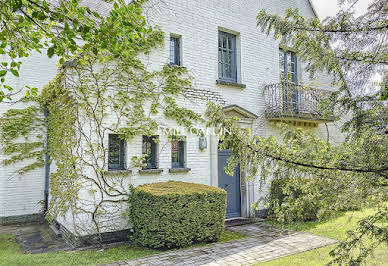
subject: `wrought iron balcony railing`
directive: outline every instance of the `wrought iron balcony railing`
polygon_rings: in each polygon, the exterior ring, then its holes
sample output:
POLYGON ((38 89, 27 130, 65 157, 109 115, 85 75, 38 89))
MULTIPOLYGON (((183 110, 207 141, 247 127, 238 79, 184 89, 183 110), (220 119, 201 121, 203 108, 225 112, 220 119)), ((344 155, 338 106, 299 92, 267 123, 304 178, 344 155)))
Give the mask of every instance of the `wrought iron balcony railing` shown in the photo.
POLYGON ((266 109, 265 114, 267 119, 271 121, 280 121, 311 122, 315 127, 317 123, 325 123, 334 121, 335 117, 332 112, 320 110, 320 101, 329 95, 329 91, 320 90, 313 88, 300 86, 293 83, 281 82, 282 83, 273 84, 265 86, 266 109))

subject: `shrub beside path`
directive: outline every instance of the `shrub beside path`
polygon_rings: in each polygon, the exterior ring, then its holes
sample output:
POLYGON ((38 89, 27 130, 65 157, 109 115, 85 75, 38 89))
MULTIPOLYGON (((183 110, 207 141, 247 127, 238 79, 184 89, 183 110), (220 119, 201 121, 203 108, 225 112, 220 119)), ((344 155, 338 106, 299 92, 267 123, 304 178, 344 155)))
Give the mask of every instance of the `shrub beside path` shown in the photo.
POLYGON ((262 261, 262 262, 271 260, 286 256, 295 254, 333 244, 337 241, 336 240, 301 232, 282 231, 263 222, 259 222, 253 224, 229 227, 229 230, 247 235, 248 237, 241 239, 222 243, 218 243, 199 247, 178 250, 133 260, 129 260, 108 264, 112 266, 125 265, 247 265, 262 261))

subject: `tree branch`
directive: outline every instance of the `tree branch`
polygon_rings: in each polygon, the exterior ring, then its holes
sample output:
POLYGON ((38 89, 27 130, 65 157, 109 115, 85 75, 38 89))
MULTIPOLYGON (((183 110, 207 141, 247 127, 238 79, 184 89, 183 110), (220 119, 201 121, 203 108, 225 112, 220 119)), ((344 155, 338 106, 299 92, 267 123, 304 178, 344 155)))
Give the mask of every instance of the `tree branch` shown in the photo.
POLYGON ((388 28, 388 23, 382 24, 384 25, 373 27, 358 28, 348 29, 324 29, 314 28, 302 27, 294 26, 296 27, 291 27, 291 30, 297 30, 313 32, 330 33, 357 33, 373 31, 387 30, 388 28))
MULTIPOLYGON (((275 155, 269 154, 266 152, 264 152, 264 156, 275 160, 284 162, 286 163, 304 167, 312 168, 322 170, 327 170, 344 171, 348 172, 367 173, 372 173, 376 174, 383 175, 383 173, 388 171, 388 166, 377 169, 366 169, 358 168, 336 167, 330 167, 312 164, 313 163, 307 163, 299 162, 280 157, 275 155)), ((243 143, 245 145, 255 153, 257 153, 262 155, 264 151, 260 151, 256 149, 250 145, 245 143, 241 139, 237 138, 239 142, 243 143)))

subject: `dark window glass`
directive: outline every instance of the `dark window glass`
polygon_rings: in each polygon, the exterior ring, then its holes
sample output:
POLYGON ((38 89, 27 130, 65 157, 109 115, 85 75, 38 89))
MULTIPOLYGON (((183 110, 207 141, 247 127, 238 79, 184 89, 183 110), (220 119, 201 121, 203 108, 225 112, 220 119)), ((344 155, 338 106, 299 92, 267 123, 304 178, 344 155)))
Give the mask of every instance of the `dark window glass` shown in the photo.
POLYGON ((297 57, 294 52, 282 49, 279 49, 279 61, 280 75, 280 79, 283 84, 284 88, 283 93, 283 107, 284 111, 290 111, 298 113, 299 111, 299 104, 300 104, 298 88, 296 85, 298 83, 297 62, 297 57))
POLYGON ((181 64, 180 47, 180 38, 178 37, 170 37, 170 64, 173 65, 179 65, 181 64))
POLYGON ((280 77, 281 81, 291 82, 296 84, 297 82, 297 57, 295 53, 287 50, 279 49, 279 59, 280 77))
POLYGON ((157 149, 156 136, 143 136, 142 153, 146 155, 146 157, 145 161, 146 165, 144 168, 145 169, 156 169, 157 167, 157 149))
POLYGON ((120 170, 125 169, 125 143, 124 139, 121 138, 120 135, 114 134, 109 134, 109 141, 108 162, 108 170, 120 170))
POLYGON ((184 148, 185 150, 185 141, 181 140, 177 139, 179 138, 174 138, 172 141, 172 148, 171 152, 172 164, 172 168, 184 168, 185 166, 185 162, 184 158, 185 154, 184 148))
POLYGON ((219 36, 218 51, 219 75, 219 79, 228 81, 237 82, 237 76, 236 53, 236 37, 235 35, 219 31, 219 36))

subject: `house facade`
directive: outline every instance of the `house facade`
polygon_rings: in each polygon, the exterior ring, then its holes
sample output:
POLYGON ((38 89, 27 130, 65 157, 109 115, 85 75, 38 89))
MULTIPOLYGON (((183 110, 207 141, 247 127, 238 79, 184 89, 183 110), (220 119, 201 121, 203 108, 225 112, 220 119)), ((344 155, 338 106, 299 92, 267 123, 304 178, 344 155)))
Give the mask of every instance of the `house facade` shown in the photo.
MULTIPOLYGON (((308 92, 301 89, 302 86, 310 86, 329 91, 334 89, 331 85, 331 77, 323 73, 319 74, 313 79, 304 71, 306 64, 300 60, 290 47, 279 47, 279 43, 256 27, 256 17, 260 9, 265 9, 269 12, 283 15, 287 8, 298 8, 301 14, 308 18, 316 16, 314 9, 309 0, 199 0, 195 1, 173 0, 164 1, 152 0, 143 5, 148 24, 158 26, 165 32, 165 45, 153 51, 143 59, 149 68, 157 70, 168 64, 184 66, 193 77, 193 88, 185 92, 185 96, 181 100, 182 105, 203 113, 208 100, 224 105, 224 111, 227 115, 240 117, 240 126, 251 129, 252 133, 261 136, 279 136, 280 132, 272 122, 284 121, 313 130, 318 135, 335 143, 343 140, 334 119, 324 119, 317 114, 317 102, 321 91, 313 90, 308 92)), ((216 135, 206 134, 203 138, 189 133, 184 139, 171 140, 165 135, 157 136, 158 140, 145 136, 138 136, 129 142, 125 142, 113 134, 108 134, 105 139, 108 149, 107 173, 112 175, 113 180, 117 174, 124 180, 125 186, 173 180, 198 183, 224 188, 228 193, 227 218, 244 217, 252 217, 263 214, 264 206, 259 204, 259 210, 253 209, 252 205, 268 192, 268 188, 259 191, 259 180, 246 180, 244 174, 237 167, 233 176, 226 175, 224 169, 231 152, 227 150, 219 151, 219 140, 216 135), (144 169, 131 169, 130 157, 148 154, 147 165, 144 169)), ((15 165, 0 165, 0 223, 34 220, 41 215, 45 192, 48 188, 47 180, 48 168, 43 167, 21 175, 15 173, 15 165)), ((41 88, 57 74, 56 59, 49 59, 44 55, 34 54, 25 60, 19 79, 13 79, 14 87, 32 86, 41 88)), ((102 233, 117 232, 129 229, 127 218, 122 215, 128 207, 124 202, 119 208, 112 208, 102 218, 105 228, 102 233)), ((78 216, 70 211, 64 216, 57 219, 58 227, 69 235, 87 236, 95 233, 94 229, 79 231, 77 228, 78 216)), ((177 126, 172 122, 160 117, 157 122, 162 126, 171 127, 177 126)), ((0 115, 8 109, 18 107, 0 104, 0 115)), ((82 217, 87 227, 93 228, 90 219, 82 217)), ((85 198, 91 197, 85 190, 82 194, 85 198)), ((0 152, 0 160, 6 159, 5 155, 0 152)), ((50 171, 55 171, 55 167, 51 167, 50 171)), ((107 12, 108 8, 99 11, 107 12)))

